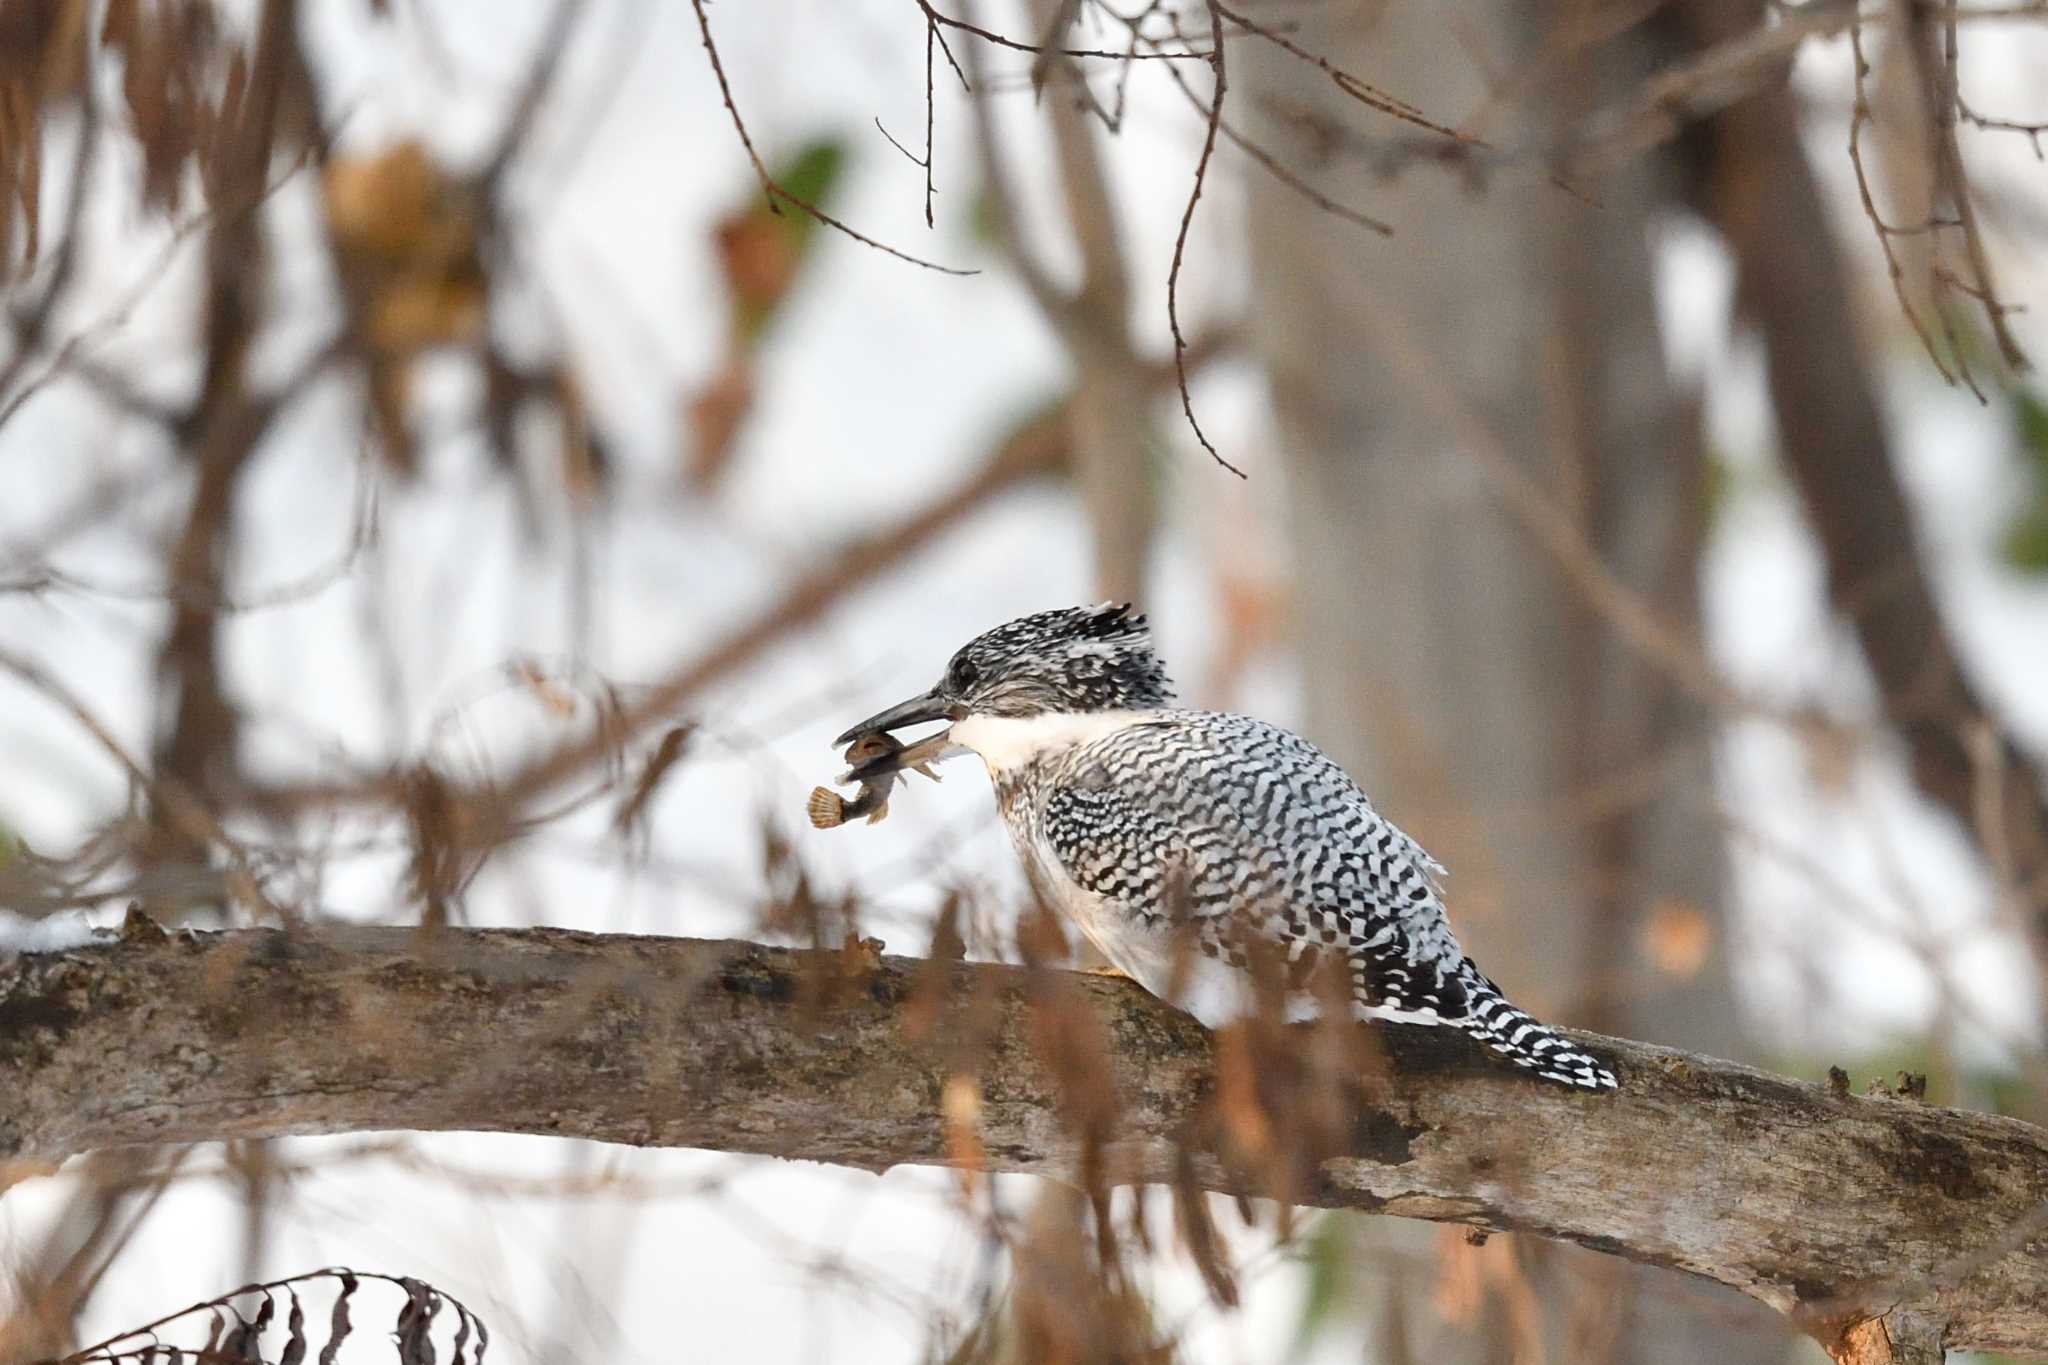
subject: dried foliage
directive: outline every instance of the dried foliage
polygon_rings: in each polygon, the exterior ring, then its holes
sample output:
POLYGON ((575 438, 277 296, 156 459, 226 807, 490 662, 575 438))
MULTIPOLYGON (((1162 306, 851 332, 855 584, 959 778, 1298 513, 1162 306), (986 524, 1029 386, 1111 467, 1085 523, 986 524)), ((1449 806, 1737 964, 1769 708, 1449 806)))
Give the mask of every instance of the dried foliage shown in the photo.
POLYGON ((333 1365, 356 1324, 350 1306, 365 1281, 403 1292, 390 1330, 399 1365, 433 1365, 442 1358, 436 1347, 437 1324, 452 1310, 454 1325, 438 1327, 443 1334, 453 1333, 447 1345, 449 1365, 482 1365, 489 1342, 488 1329, 464 1304, 421 1280, 334 1267, 260 1284, 250 1284, 113 1336, 44 1365, 253 1365, 303 1365, 317 1345, 317 1365, 333 1365), (324 1342, 310 1329, 301 1291, 315 1288, 334 1292, 324 1342), (177 1345, 204 1330, 204 1340, 198 1345, 177 1345))

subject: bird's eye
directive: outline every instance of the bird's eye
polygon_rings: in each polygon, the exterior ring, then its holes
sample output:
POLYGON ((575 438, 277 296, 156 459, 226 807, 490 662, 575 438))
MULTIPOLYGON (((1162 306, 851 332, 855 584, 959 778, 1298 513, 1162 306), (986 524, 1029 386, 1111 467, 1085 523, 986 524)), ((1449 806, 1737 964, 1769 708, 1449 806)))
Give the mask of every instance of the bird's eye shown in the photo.
POLYGON ((949 669, 948 680, 949 685, 953 690, 958 691, 971 687, 979 680, 980 670, 972 660, 962 658, 955 661, 949 669))

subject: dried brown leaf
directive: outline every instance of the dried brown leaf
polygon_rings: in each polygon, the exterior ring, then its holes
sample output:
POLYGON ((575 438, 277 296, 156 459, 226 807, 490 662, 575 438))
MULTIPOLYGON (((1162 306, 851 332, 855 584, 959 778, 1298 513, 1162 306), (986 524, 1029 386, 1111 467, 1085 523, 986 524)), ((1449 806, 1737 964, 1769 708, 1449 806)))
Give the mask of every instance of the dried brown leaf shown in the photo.
POLYGON ((640 775, 615 816, 614 831, 621 835, 629 835, 641 829, 647 808, 671 771, 684 755, 696 728, 693 722, 669 727, 643 765, 640 775))
POLYGON ((1698 974, 1710 956, 1714 937, 1712 920, 1698 905, 1679 897, 1663 897, 1654 903, 1642 926, 1641 943, 1644 956, 1660 973, 1681 979, 1688 979, 1698 974))
POLYGON ((689 436, 685 466, 685 480, 694 491, 707 492, 714 488, 727 468, 736 447, 736 436, 750 413, 754 399, 752 359, 742 354, 729 357, 713 379, 689 398, 684 414, 689 436))

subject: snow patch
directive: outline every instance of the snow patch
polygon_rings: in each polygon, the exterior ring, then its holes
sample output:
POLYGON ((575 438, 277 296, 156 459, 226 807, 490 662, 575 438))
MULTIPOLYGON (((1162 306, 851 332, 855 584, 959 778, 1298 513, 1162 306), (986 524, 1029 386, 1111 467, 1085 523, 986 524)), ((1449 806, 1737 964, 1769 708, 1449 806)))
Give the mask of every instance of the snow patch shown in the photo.
POLYGON ((96 929, 84 915, 75 913, 33 918, 0 909, 0 954, 58 952, 86 945, 94 941, 96 929))

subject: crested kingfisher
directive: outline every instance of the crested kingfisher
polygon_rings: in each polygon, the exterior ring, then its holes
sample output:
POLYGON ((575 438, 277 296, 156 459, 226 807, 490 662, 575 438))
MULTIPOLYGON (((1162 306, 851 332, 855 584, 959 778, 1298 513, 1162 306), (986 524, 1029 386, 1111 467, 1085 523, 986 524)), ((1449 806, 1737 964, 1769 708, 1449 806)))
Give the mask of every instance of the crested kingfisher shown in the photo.
POLYGON ((866 719, 837 737, 842 745, 916 724, 944 720, 949 728, 908 745, 886 746, 848 777, 871 780, 949 754, 972 750, 987 766, 1010 837, 1039 896, 1122 972, 1213 1028, 1277 998, 1289 1021, 1317 1017, 1327 999, 1346 1001, 1353 1016, 1452 1027, 1545 1080, 1590 1090, 1612 1090, 1617 1081, 1607 1066, 1515 1006, 1464 954, 1446 919, 1437 861, 1383 815, 1344 770, 1301 736, 1242 715, 1176 708, 1144 617, 1122 604, 1033 613, 988 631, 959 648, 932 689, 866 719))

